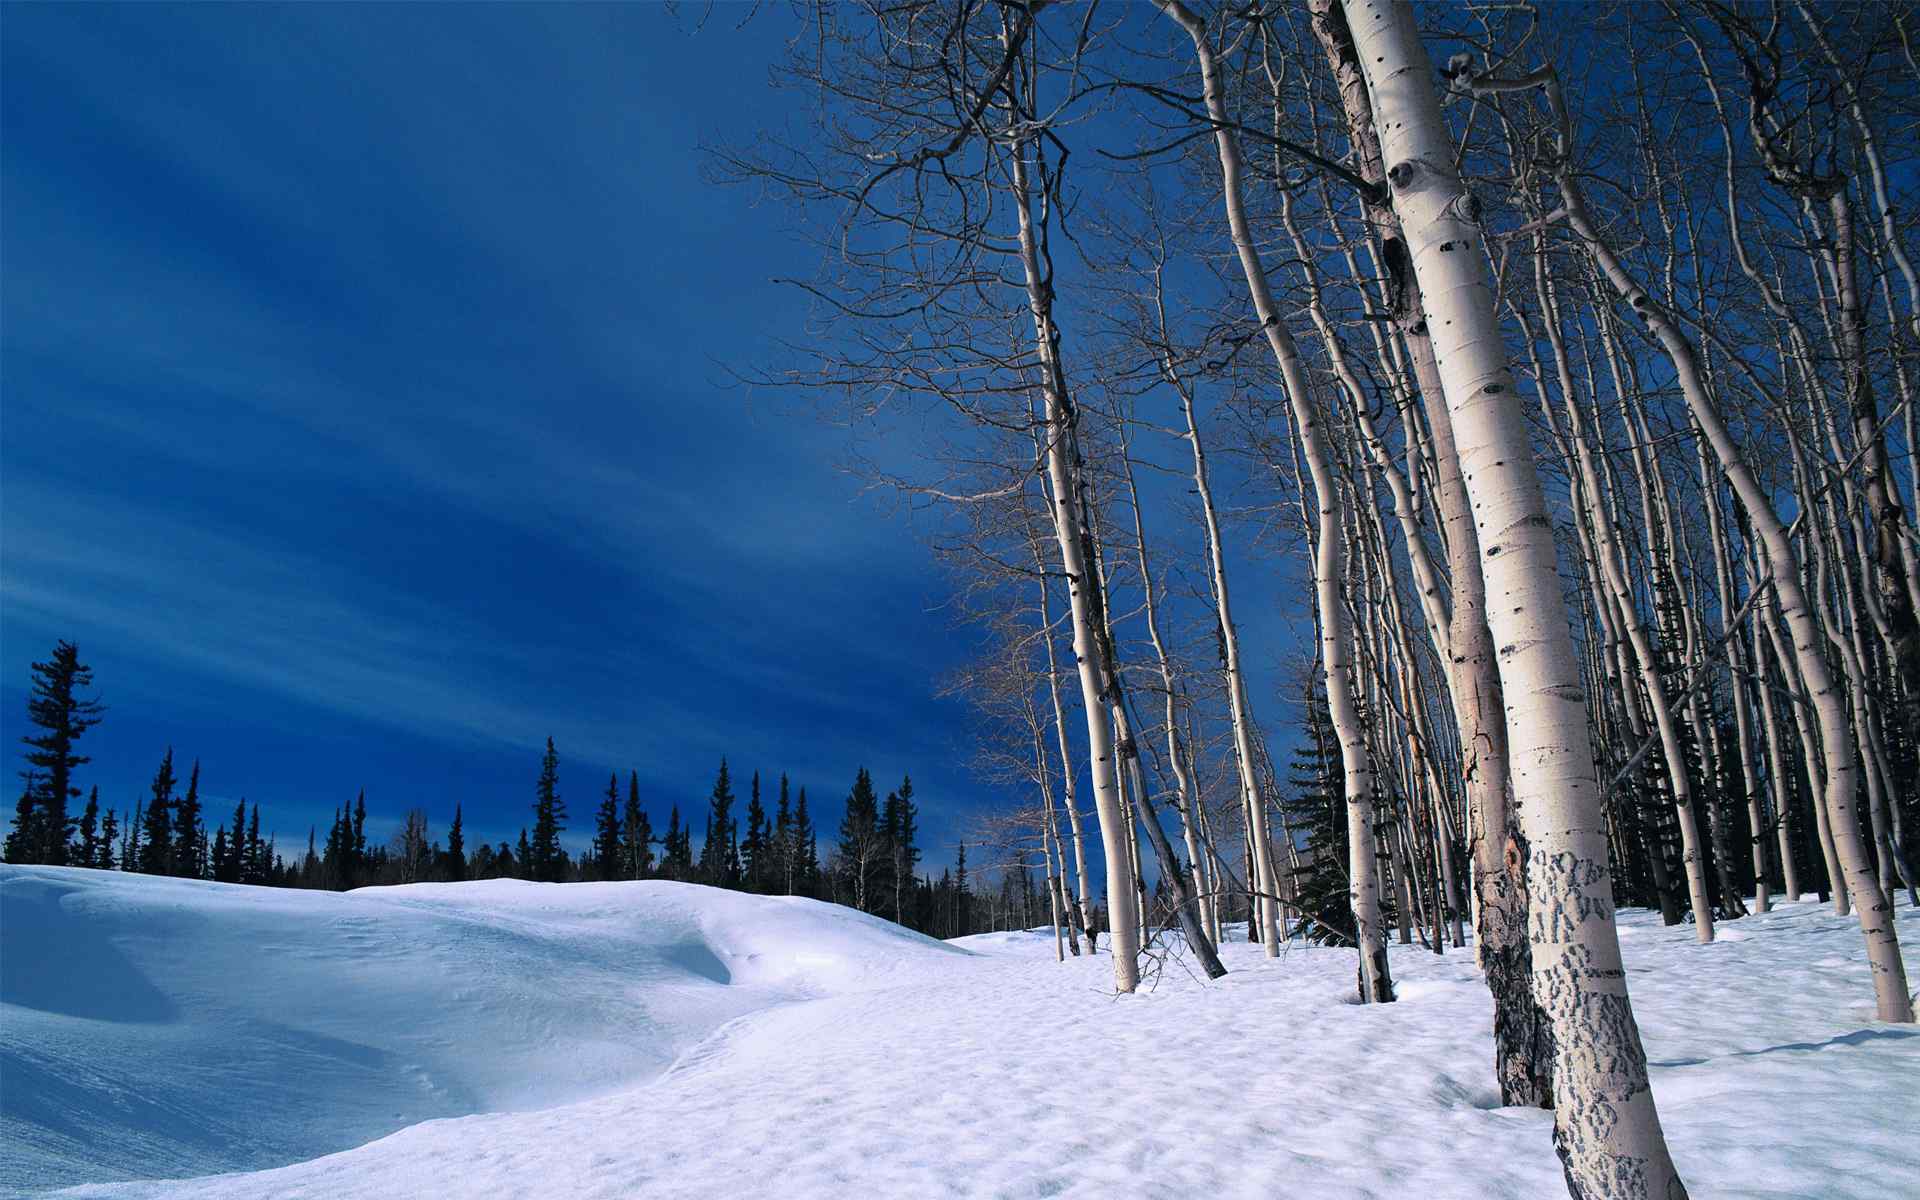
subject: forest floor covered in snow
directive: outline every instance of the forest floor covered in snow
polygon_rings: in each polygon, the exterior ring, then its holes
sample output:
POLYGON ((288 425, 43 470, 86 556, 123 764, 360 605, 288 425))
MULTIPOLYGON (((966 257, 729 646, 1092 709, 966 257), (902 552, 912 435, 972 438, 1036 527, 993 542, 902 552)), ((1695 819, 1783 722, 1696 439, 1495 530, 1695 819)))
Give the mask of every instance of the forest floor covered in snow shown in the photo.
MULTIPOLYGON (((666 883, 541 885, 504 881, 313 894, 50 868, 0 867, 0 1193, 82 1184, 67 1195, 102 1197, 563 1197, 1116 1196, 1547 1198, 1565 1194, 1545 1112, 1500 1108, 1490 1079, 1490 1004, 1468 953, 1392 947, 1399 1004, 1354 1005, 1352 954, 1295 945, 1271 962, 1243 941, 1223 948, 1230 976, 1206 984, 1175 959, 1138 995, 1115 997, 1106 956, 1055 963, 1050 934, 986 934, 943 945, 835 906, 666 883)), ((1810 900, 1723 925, 1711 946, 1638 910, 1620 916, 1631 987, 1673 1153, 1694 1197, 1834 1198, 1920 1195, 1919 1029, 1875 1024, 1857 924, 1810 900)), ((1906 946, 1920 945, 1920 913, 1900 907, 1906 946)))

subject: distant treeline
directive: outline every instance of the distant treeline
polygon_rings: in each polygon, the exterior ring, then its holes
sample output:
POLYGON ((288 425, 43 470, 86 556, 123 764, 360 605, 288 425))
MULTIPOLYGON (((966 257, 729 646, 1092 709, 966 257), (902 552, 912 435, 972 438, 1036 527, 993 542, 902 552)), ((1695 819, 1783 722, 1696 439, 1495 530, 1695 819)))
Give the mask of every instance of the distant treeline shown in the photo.
POLYGON ((540 760, 529 824, 514 842, 468 844, 459 806, 442 841, 432 836, 424 809, 407 810, 399 830, 383 845, 368 843, 366 793, 336 812, 324 839, 311 827, 305 849, 290 856, 261 831, 260 806, 242 800, 209 837, 200 796, 200 762, 191 764, 182 787, 172 747, 165 752, 147 794, 127 813, 102 806, 96 785, 76 818, 71 807, 82 795, 74 773, 90 760, 76 750, 82 736, 101 721, 105 706, 84 695, 94 684, 73 643, 60 641, 48 661, 33 663, 24 785, 4 848, 5 861, 125 871, 266 886, 340 890, 369 885, 513 878, 550 882, 670 879, 764 894, 805 896, 841 903, 942 938, 1042 917, 1031 877, 1022 871, 1003 880, 997 895, 977 894, 969 878, 964 844, 938 879, 920 876, 919 813, 910 776, 881 799, 866 768, 859 768, 825 858, 805 787, 793 791, 783 773, 769 813, 757 770, 750 779, 743 823, 728 764, 723 757, 707 804, 698 851, 678 805, 671 806, 665 831, 657 833, 641 797, 637 770, 624 784, 612 773, 592 813, 592 844, 575 857, 561 844, 570 814, 559 787, 559 754, 550 737, 540 760))

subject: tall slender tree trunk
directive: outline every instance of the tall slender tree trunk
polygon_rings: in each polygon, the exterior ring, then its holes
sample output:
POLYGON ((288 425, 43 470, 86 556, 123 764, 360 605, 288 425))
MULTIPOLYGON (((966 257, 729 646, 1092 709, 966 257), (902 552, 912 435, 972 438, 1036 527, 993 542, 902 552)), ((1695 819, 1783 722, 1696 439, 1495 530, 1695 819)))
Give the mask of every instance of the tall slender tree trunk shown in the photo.
POLYGON ((1116 749, 1105 706, 1109 688, 1100 647, 1105 600, 1089 549, 1092 540, 1082 507, 1077 408, 1067 390, 1058 354, 1060 337, 1052 316, 1052 292, 1044 277, 1032 215, 1026 158, 1031 142, 1015 147, 1011 156, 1015 208, 1019 225, 1019 252, 1035 335, 1045 413, 1043 432, 1050 497, 1049 510, 1069 590, 1073 640, 1087 728, 1091 782, 1105 850, 1109 937, 1117 991, 1134 991, 1139 980, 1136 880, 1117 770, 1116 749))
POLYGON ((1249 817, 1256 877, 1248 882, 1260 895, 1256 906, 1262 943, 1269 958, 1278 956, 1280 937, 1279 884, 1265 806, 1256 778, 1251 714, 1244 681, 1237 625, 1232 612, 1223 544, 1204 448, 1191 396, 1183 390, 1180 398, 1193 460, 1193 474, 1202 512, 1221 647, 1231 726, 1242 799, 1249 817))
POLYGON ((1360 959, 1359 980, 1362 999, 1369 1002, 1391 1002, 1393 993, 1381 923, 1380 879, 1371 812, 1375 788, 1370 750, 1354 697, 1352 637, 1343 601, 1344 557, 1338 517, 1338 496, 1331 458, 1298 351, 1279 314, 1245 214, 1242 187, 1242 161, 1225 102, 1223 85, 1202 21, 1177 0, 1155 0, 1189 34, 1202 74, 1207 111, 1215 126, 1215 140, 1222 173, 1222 196, 1231 235, 1255 311, 1279 369, 1317 498, 1319 535, 1315 568, 1316 606, 1320 614, 1322 666, 1327 678, 1328 700, 1342 755, 1350 845, 1349 895, 1360 959))
MULTIPOLYGON (((1778 603, 1792 636, 1795 663, 1818 718, 1825 763, 1825 808, 1836 853, 1867 944, 1879 1020, 1913 1022, 1914 1016, 1888 898, 1880 886, 1873 859, 1859 833, 1855 810, 1856 772, 1852 733, 1841 689, 1823 654, 1824 635, 1800 581, 1799 560, 1770 499, 1743 459, 1702 378, 1692 344, 1646 289, 1630 276, 1597 230, 1563 145, 1557 179, 1568 221, 1622 299, 1642 318, 1671 361, 1686 401, 1765 545, 1778 603)), ((1564 123, 1558 83, 1549 76, 1544 82, 1564 123)), ((1814 494, 1803 486, 1802 499, 1814 494)))
POLYGON ((1384 160, 1422 294, 1465 479, 1482 537, 1482 561, 1506 707, 1516 806, 1526 843, 1534 989, 1550 1020, 1555 1044, 1555 1140, 1573 1197, 1679 1200, 1686 1192, 1670 1157, 1648 1082, 1645 1055, 1629 1001, 1614 921, 1606 833, 1588 730, 1585 694, 1559 578, 1552 528, 1498 323, 1476 206, 1455 172, 1455 148, 1437 102, 1431 68, 1408 5, 1380 0, 1350 0, 1344 6, 1378 119, 1384 160))
MULTIPOLYGON (((1459 733, 1467 799, 1476 955, 1494 1002, 1495 1072, 1504 1105, 1552 1106, 1552 1048, 1549 1028, 1532 992, 1524 844, 1513 812, 1500 678, 1486 615, 1486 594, 1477 533, 1419 289, 1411 278, 1399 218, 1389 202, 1367 204, 1391 278, 1389 301, 1423 402, 1433 463, 1435 507, 1444 535, 1451 594, 1447 625, 1450 690, 1459 733)), ((1375 118, 1358 55, 1339 0, 1309 0, 1314 29, 1334 72, 1362 177, 1384 188, 1386 179, 1375 118)))

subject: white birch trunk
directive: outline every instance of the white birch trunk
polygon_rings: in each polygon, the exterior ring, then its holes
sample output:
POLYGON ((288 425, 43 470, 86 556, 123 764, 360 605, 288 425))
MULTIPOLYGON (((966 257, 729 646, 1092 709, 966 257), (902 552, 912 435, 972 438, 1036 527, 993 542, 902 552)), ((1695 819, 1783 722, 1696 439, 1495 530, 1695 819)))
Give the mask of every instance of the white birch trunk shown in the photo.
POLYGON ((1261 941, 1269 958, 1278 956, 1280 939, 1279 882, 1273 858, 1265 804, 1256 782, 1251 713, 1244 682, 1237 628, 1232 612, 1221 533, 1205 453, 1191 397, 1183 392, 1180 397, 1193 459, 1193 475, 1202 511, 1216 611, 1222 643, 1231 728, 1242 797, 1252 829, 1256 878, 1248 882, 1259 894, 1257 907, 1261 941))
POLYGON ((1116 989, 1123 994, 1135 990, 1139 980, 1136 876, 1128 840, 1127 816, 1120 797, 1115 750, 1105 702, 1108 689, 1098 642, 1104 598, 1087 550, 1090 540, 1081 508, 1076 409, 1066 392, 1063 372, 1057 359, 1058 333, 1053 323, 1050 290, 1044 281, 1031 212, 1025 155, 1028 146, 1017 146, 1010 155, 1019 228, 1019 249, 1043 381, 1041 389, 1045 405, 1046 468, 1050 484, 1050 513, 1069 590, 1074 647, 1087 727, 1091 782, 1105 850, 1109 935, 1116 989))
POLYGON ((1215 124, 1215 141, 1222 173, 1222 196, 1231 235, 1255 310, 1279 369, 1317 497, 1319 534, 1315 575, 1316 603, 1321 619, 1321 658, 1327 681, 1329 707, 1341 749, 1347 804, 1350 853, 1350 898, 1360 959, 1360 991, 1366 1002, 1386 1002, 1394 999, 1381 926, 1380 884, 1370 811, 1374 789, 1370 752, 1353 695, 1351 634, 1342 599, 1344 569, 1331 458, 1296 347, 1277 310, 1244 213, 1241 157, 1225 104, 1223 86, 1202 21, 1177 0, 1156 0, 1157 5, 1189 34, 1202 75, 1208 113, 1215 124))
MULTIPOLYGON (((1766 547, 1778 602, 1794 643, 1794 659, 1818 717, 1825 764, 1825 808, 1835 848, 1853 907, 1859 916, 1872 970, 1879 1020, 1911 1022, 1914 1018, 1888 897, 1880 887, 1872 857, 1860 837, 1855 814, 1856 766, 1849 723, 1840 687, 1821 650, 1825 638, 1800 581, 1798 558, 1770 499, 1744 461, 1702 379, 1692 344, 1649 294, 1627 272, 1596 229, 1570 167, 1563 167, 1557 177, 1569 222, 1618 293, 1645 322, 1668 355, 1694 418, 1700 425, 1766 547)), ((1557 97, 1558 84, 1549 82, 1557 97)))
POLYGON ((1353 0, 1344 6, 1377 114, 1383 153, 1426 311, 1465 478, 1482 535, 1482 560, 1505 700, 1516 804, 1527 846, 1534 989, 1551 1021, 1555 1043, 1555 1139, 1573 1196, 1674 1200, 1686 1193, 1671 1161, 1647 1080, 1646 1061, 1628 996, 1613 917, 1607 845, 1580 671, 1559 578, 1553 534, 1496 314, 1477 211, 1454 170, 1455 149, 1434 93, 1431 68, 1408 6, 1383 0, 1353 0))

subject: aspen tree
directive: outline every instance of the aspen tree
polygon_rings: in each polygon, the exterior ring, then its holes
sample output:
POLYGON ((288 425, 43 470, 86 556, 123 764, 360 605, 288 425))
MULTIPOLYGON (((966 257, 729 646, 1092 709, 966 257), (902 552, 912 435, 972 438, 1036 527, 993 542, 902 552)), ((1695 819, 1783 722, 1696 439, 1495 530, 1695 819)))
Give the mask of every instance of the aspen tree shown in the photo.
MULTIPOLYGON (((1784 525, 1740 453, 1704 381, 1693 345, 1666 311, 1628 271, 1599 232, 1589 212, 1572 163, 1569 120, 1557 79, 1549 69, 1516 81, 1474 81, 1476 90, 1540 88, 1548 99, 1559 141, 1554 173, 1566 220, 1622 300, 1642 319, 1671 362, 1686 401, 1766 547, 1775 597, 1793 641, 1793 659, 1818 718, 1825 769, 1825 813, 1847 892, 1863 929, 1880 1020, 1911 1022, 1914 1018, 1889 902, 1858 830, 1855 807, 1857 761, 1841 688, 1820 648, 1835 628, 1818 616, 1800 582, 1799 562, 1784 525)), ((1803 483, 1801 497, 1815 494, 1803 483)))
POLYGON ((1380 882, 1371 809, 1375 787, 1371 756, 1354 697, 1352 636, 1342 597, 1344 570, 1336 483, 1320 415, 1316 410, 1300 356, 1276 306, 1246 218, 1241 180, 1242 162, 1225 101, 1224 86, 1202 21, 1178 0, 1155 0, 1158 7, 1189 34, 1202 76, 1206 109, 1212 125, 1222 176, 1221 193, 1231 235, 1255 312, 1278 368, 1317 499, 1319 535, 1315 571, 1316 602, 1321 624, 1322 666, 1327 678, 1328 700, 1341 748, 1347 803, 1350 858, 1349 896, 1360 959, 1360 991, 1364 1001, 1391 1002, 1393 993, 1381 927, 1380 882))
POLYGON ((1555 1045, 1555 1141, 1574 1197, 1681 1197, 1686 1193, 1671 1161, 1647 1079, 1646 1059, 1629 1001, 1614 922, 1606 841, 1581 676, 1558 574, 1554 537, 1497 319, 1476 204, 1457 176, 1453 141, 1440 111, 1427 56, 1407 5, 1379 0, 1352 0, 1343 6, 1369 87, 1394 200, 1423 299, 1465 479, 1482 535, 1482 560, 1505 700, 1515 799, 1529 863, 1529 923, 1535 991, 1551 1022, 1555 1045))
POLYGON ((1387 198, 1377 127, 1359 59, 1338 0, 1309 0, 1313 30, 1325 53, 1337 85, 1360 176, 1377 190, 1362 197, 1368 220, 1376 233, 1387 288, 1386 305, 1402 338, 1423 406, 1407 410, 1410 437, 1424 412, 1429 434, 1425 448, 1433 474, 1431 492, 1446 552, 1449 593, 1446 658, 1467 799, 1476 955, 1494 1002, 1495 1074, 1506 1105, 1551 1105, 1551 1051, 1545 1023, 1532 994, 1524 868, 1510 797, 1506 734, 1498 670, 1486 617, 1486 596, 1475 526, 1418 288, 1409 277, 1399 219, 1387 198))

